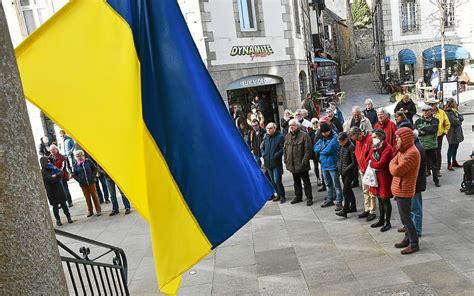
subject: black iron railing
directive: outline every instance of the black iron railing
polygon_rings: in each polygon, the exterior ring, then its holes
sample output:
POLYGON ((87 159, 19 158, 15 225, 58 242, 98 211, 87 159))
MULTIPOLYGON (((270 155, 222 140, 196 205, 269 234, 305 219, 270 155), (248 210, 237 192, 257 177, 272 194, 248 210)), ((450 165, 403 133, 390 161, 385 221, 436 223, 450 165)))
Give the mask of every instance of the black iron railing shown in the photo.
POLYGON ((77 295, 129 295, 127 284, 127 260, 124 251, 120 248, 62 231, 56 229, 55 232, 58 245, 60 249, 60 254, 70 293, 74 292, 77 295), (74 245, 79 246, 79 254, 75 252, 58 238, 63 237, 68 239, 68 245, 74 245), (91 247, 94 252, 94 258, 91 258, 91 247))

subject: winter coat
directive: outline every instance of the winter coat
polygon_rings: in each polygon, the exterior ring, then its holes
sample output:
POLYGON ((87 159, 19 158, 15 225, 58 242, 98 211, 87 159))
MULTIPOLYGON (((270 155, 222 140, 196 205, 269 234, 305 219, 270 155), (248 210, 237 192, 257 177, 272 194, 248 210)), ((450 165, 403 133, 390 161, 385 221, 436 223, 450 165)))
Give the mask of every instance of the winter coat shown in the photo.
POLYGON ((341 124, 342 126, 345 122, 344 117, 342 111, 337 107, 336 106, 335 116, 339 121, 341 124))
POLYGON ((248 138, 248 144, 253 155, 260 157, 261 155, 260 147, 261 145, 266 132, 263 128, 258 128, 258 130, 255 130, 252 128, 249 133, 248 138))
POLYGON ((416 189, 416 182, 419 170, 420 170, 420 154, 414 143, 414 136, 412 131, 408 128, 400 128, 396 133, 401 139, 401 145, 395 157, 390 161, 389 170, 393 177, 392 181, 391 190, 394 196, 404 198, 411 198, 415 195, 416 189))
POLYGON ((363 112, 364 116, 369 120, 372 126, 374 126, 377 121, 378 121, 377 114, 376 110, 372 108, 373 109, 367 110, 369 109, 364 109, 363 112))
POLYGON ((66 157, 58 153, 55 157, 52 153, 49 157, 50 161, 59 169, 63 172, 63 180, 67 182, 70 178, 70 176, 66 169, 66 157))
POLYGON ((298 173, 305 172, 310 170, 310 165, 309 161, 311 157, 312 153, 312 145, 311 140, 308 134, 298 129, 294 134, 290 132, 285 136, 284 151, 284 159, 285 165, 288 171, 292 173, 298 173))
POLYGON ((413 122, 413 117, 417 112, 416 106, 414 102, 410 99, 406 104, 403 100, 399 101, 395 107, 394 112, 395 113, 401 109, 407 110, 405 114, 407 118, 410 122, 413 122))
POLYGON ((385 142, 387 142, 391 147, 395 147, 396 146, 395 137, 395 132, 397 128, 396 124, 388 118, 386 120, 382 122, 378 121, 375 125, 374 128, 376 129, 380 129, 384 130, 386 137, 385 142))
POLYGON ((422 117, 418 118, 415 123, 415 127, 419 133, 418 137, 422 144, 425 150, 437 149, 438 145, 437 134, 439 121, 432 116, 430 118, 426 118, 422 117))
POLYGON ((413 124, 407 119, 405 119, 397 123, 397 129, 404 127, 405 127, 409 128, 413 130, 414 128, 413 124))
POLYGON ((302 101, 301 108, 307 110, 308 114, 308 118, 311 119, 314 117, 315 117, 315 112, 313 104, 312 99, 308 98, 306 98, 302 101))
MULTIPOLYGON (((372 125, 368 119, 365 116, 361 115, 361 119, 360 124, 359 126, 362 131, 366 132, 370 132, 373 130, 372 125)), ((351 117, 344 123, 343 128, 343 130, 348 133, 349 133, 352 126, 352 121, 353 117, 351 117)))
POLYGON ((464 139, 462 127, 462 119, 463 121, 462 114, 460 117, 460 114, 455 110, 446 110, 446 114, 450 122, 450 128, 446 137, 449 144, 457 144, 462 143, 464 139))
POLYGON ((85 162, 80 165, 77 162, 74 166, 73 171, 73 178, 78 182, 81 187, 84 187, 90 185, 95 184, 96 180, 97 171, 97 167, 95 165, 90 159, 86 159, 85 162))
POLYGON ((343 131, 343 127, 342 124, 336 116, 335 116, 331 119, 331 123, 333 124, 337 131, 337 133, 339 133, 343 131))
POLYGON ((347 175, 354 176, 354 173, 357 167, 357 160, 355 156, 355 148, 353 144, 349 141, 346 145, 347 146, 342 146, 340 147, 338 159, 337 164, 337 168, 339 172, 343 178, 347 175))
POLYGON ((371 134, 367 134, 363 140, 361 141, 356 141, 355 150, 355 154, 357 161, 359 170, 361 173, 365 173, 370 157, 370 152, 372 144, 372 138, 371 134))
POLYGON ((38 146, 38 153, 41 157, 42 156, 48 157, 50 155, 50 151, 49 151, 47 146, 46 145, 46 144, 41 141, 39 145, 38 146))
POLYGON ((415 145, 420 154, 420 166, 416 182, 416 192, 424 192, 426 189, 427 182, 426 171, 426 160, 425 151, 419 139, 415 139, 415 145))
POLYGON ((262 143, 261 149, 262 155, 264 162, 265 167, 269 169, 274 168, 282 168, 282 160, 284 143, 285 139, 281 133, 277 131, 273 136, 266 134, 262 143))
POLYGON ((370 165, 376 172, 378 187, 370 187, 370 192, 375 195, 379 197, 384 199, 392 197, 391 187, 392 181, 392 176, 390 173, 389 166, 390 162, 393 157, 394 150, 391 145, 384 141, 381 147, 375 150, 372 148, 370 152, 370 165))
POLYGON ((337 171, 337 163, 339 154, 339 150, 340 146, 338 142, 336 133, 332 130, 329 137, 322 137, 314 146, 314 152, 318 154, 321 165, 321 171, 337 171))
POLYGON ((56 168, 52 169, 48 167, 48 158, 44 157, 40 158, 41 171, 46 191, 48 199, 50 205, 57 206, 63 202, 66 201, 66 197, 64 189, 62 185, 61 180, 63 176, 61 171, 56 168))
POLYGON ((61 139, 58 144, 58 148, 60 153, 65 156, 68 156, 73 154, 75 148, 75 144, 74 140, 70 137, 69 136, 65 136, 64 139, 61 139))
POLYGON ((289 126, 289 121, 294 118, 292 117, 291 117, 287 120, 286 120, 283 118, 280 119, 280 123, 282 134, 284 137, 288 134, 289 126))
POLYGON ((447 116, 445 111, 441 109, 438 108, 434 115, 435 118, 438 119, 439 124, 438 127, 437 136, 447 135, 449 131, 450 127, 450 121, 447 116))

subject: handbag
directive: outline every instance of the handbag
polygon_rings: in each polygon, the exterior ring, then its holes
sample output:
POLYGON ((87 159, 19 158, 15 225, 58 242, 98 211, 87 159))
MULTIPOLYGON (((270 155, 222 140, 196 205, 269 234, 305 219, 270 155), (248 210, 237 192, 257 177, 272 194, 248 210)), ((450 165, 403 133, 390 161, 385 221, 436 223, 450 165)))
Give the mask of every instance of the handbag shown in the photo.
POLYGON ((371 187, 378 187, 378 182, 376 177, 376 173, 374 169, 370 166, 370 161, 362 179, 363 184, 367 185, 371 187))

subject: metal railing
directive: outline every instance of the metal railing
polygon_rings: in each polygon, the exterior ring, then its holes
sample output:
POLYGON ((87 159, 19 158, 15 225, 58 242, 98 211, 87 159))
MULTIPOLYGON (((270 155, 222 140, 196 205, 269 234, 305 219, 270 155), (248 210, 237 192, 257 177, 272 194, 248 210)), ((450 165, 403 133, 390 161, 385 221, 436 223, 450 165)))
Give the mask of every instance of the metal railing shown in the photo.
POLYGON ((60 255, 65 273, 70 294, 81 295, 129 295, 127 283, 127 260, 123 249, 55 229, 57 243, 60 249, 60 255), (75 252, 58 238, 63 237, 68 240, 68 245, 74 245, 79 246, 79 254, 75 252), (91 248, 93 248, 95 257, 91 259, 91 248))

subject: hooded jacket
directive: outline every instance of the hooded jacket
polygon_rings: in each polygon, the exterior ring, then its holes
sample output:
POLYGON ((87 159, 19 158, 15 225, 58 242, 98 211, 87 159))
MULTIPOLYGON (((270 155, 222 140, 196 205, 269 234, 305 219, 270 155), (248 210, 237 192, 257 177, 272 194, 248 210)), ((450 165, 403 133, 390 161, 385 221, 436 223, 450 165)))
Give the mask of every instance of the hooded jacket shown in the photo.
POLYGON ((437 136, 447 135, 450 129, 451 124, 445 111, 441 109, 437 108, 437 111, 433 113, 435 114, 433 115, 437 120, 438 118, 439 123, 438 127, 437 136))
POLYGON ((391 188, 391 190, 394 196, 402 198, 411 198, 415 195, 416 189, 416 182, 420 166, 421 159, 420 154, 414 143, 414 136, 412 131, 408 128, 401 128, 395 132, 401 139, 401 144, 396 155, 391 161, 389 166, 390 172, 393 177, 391 188))
POLYGON ((328 138, 322 137, 314 146, 314 152, 318 154, 321 165, 321 171, 337 171, 337 164, 339 153, 339 144, 337 140, 337 136, 335 132, 331 129, 331 133, 328 138))
POLYGON ((340 146, 339 155, 337 162, 337 167, 339 172, 343 178, 348 175, 353 176, 355 176, 354 173, 357 167, 357 161, 355 155, 355 148, 353 144, 349 141, 348 142, 345 146, 340 146))
POLYGON ((375 125, 374 128, 382 129, 385 132, 386 136, 385 142, 389 144, 392 148, 396 145, 395 140, 395 132, 397 128, 396 124, 387 117, 383 122, 378 121, 375 125))

